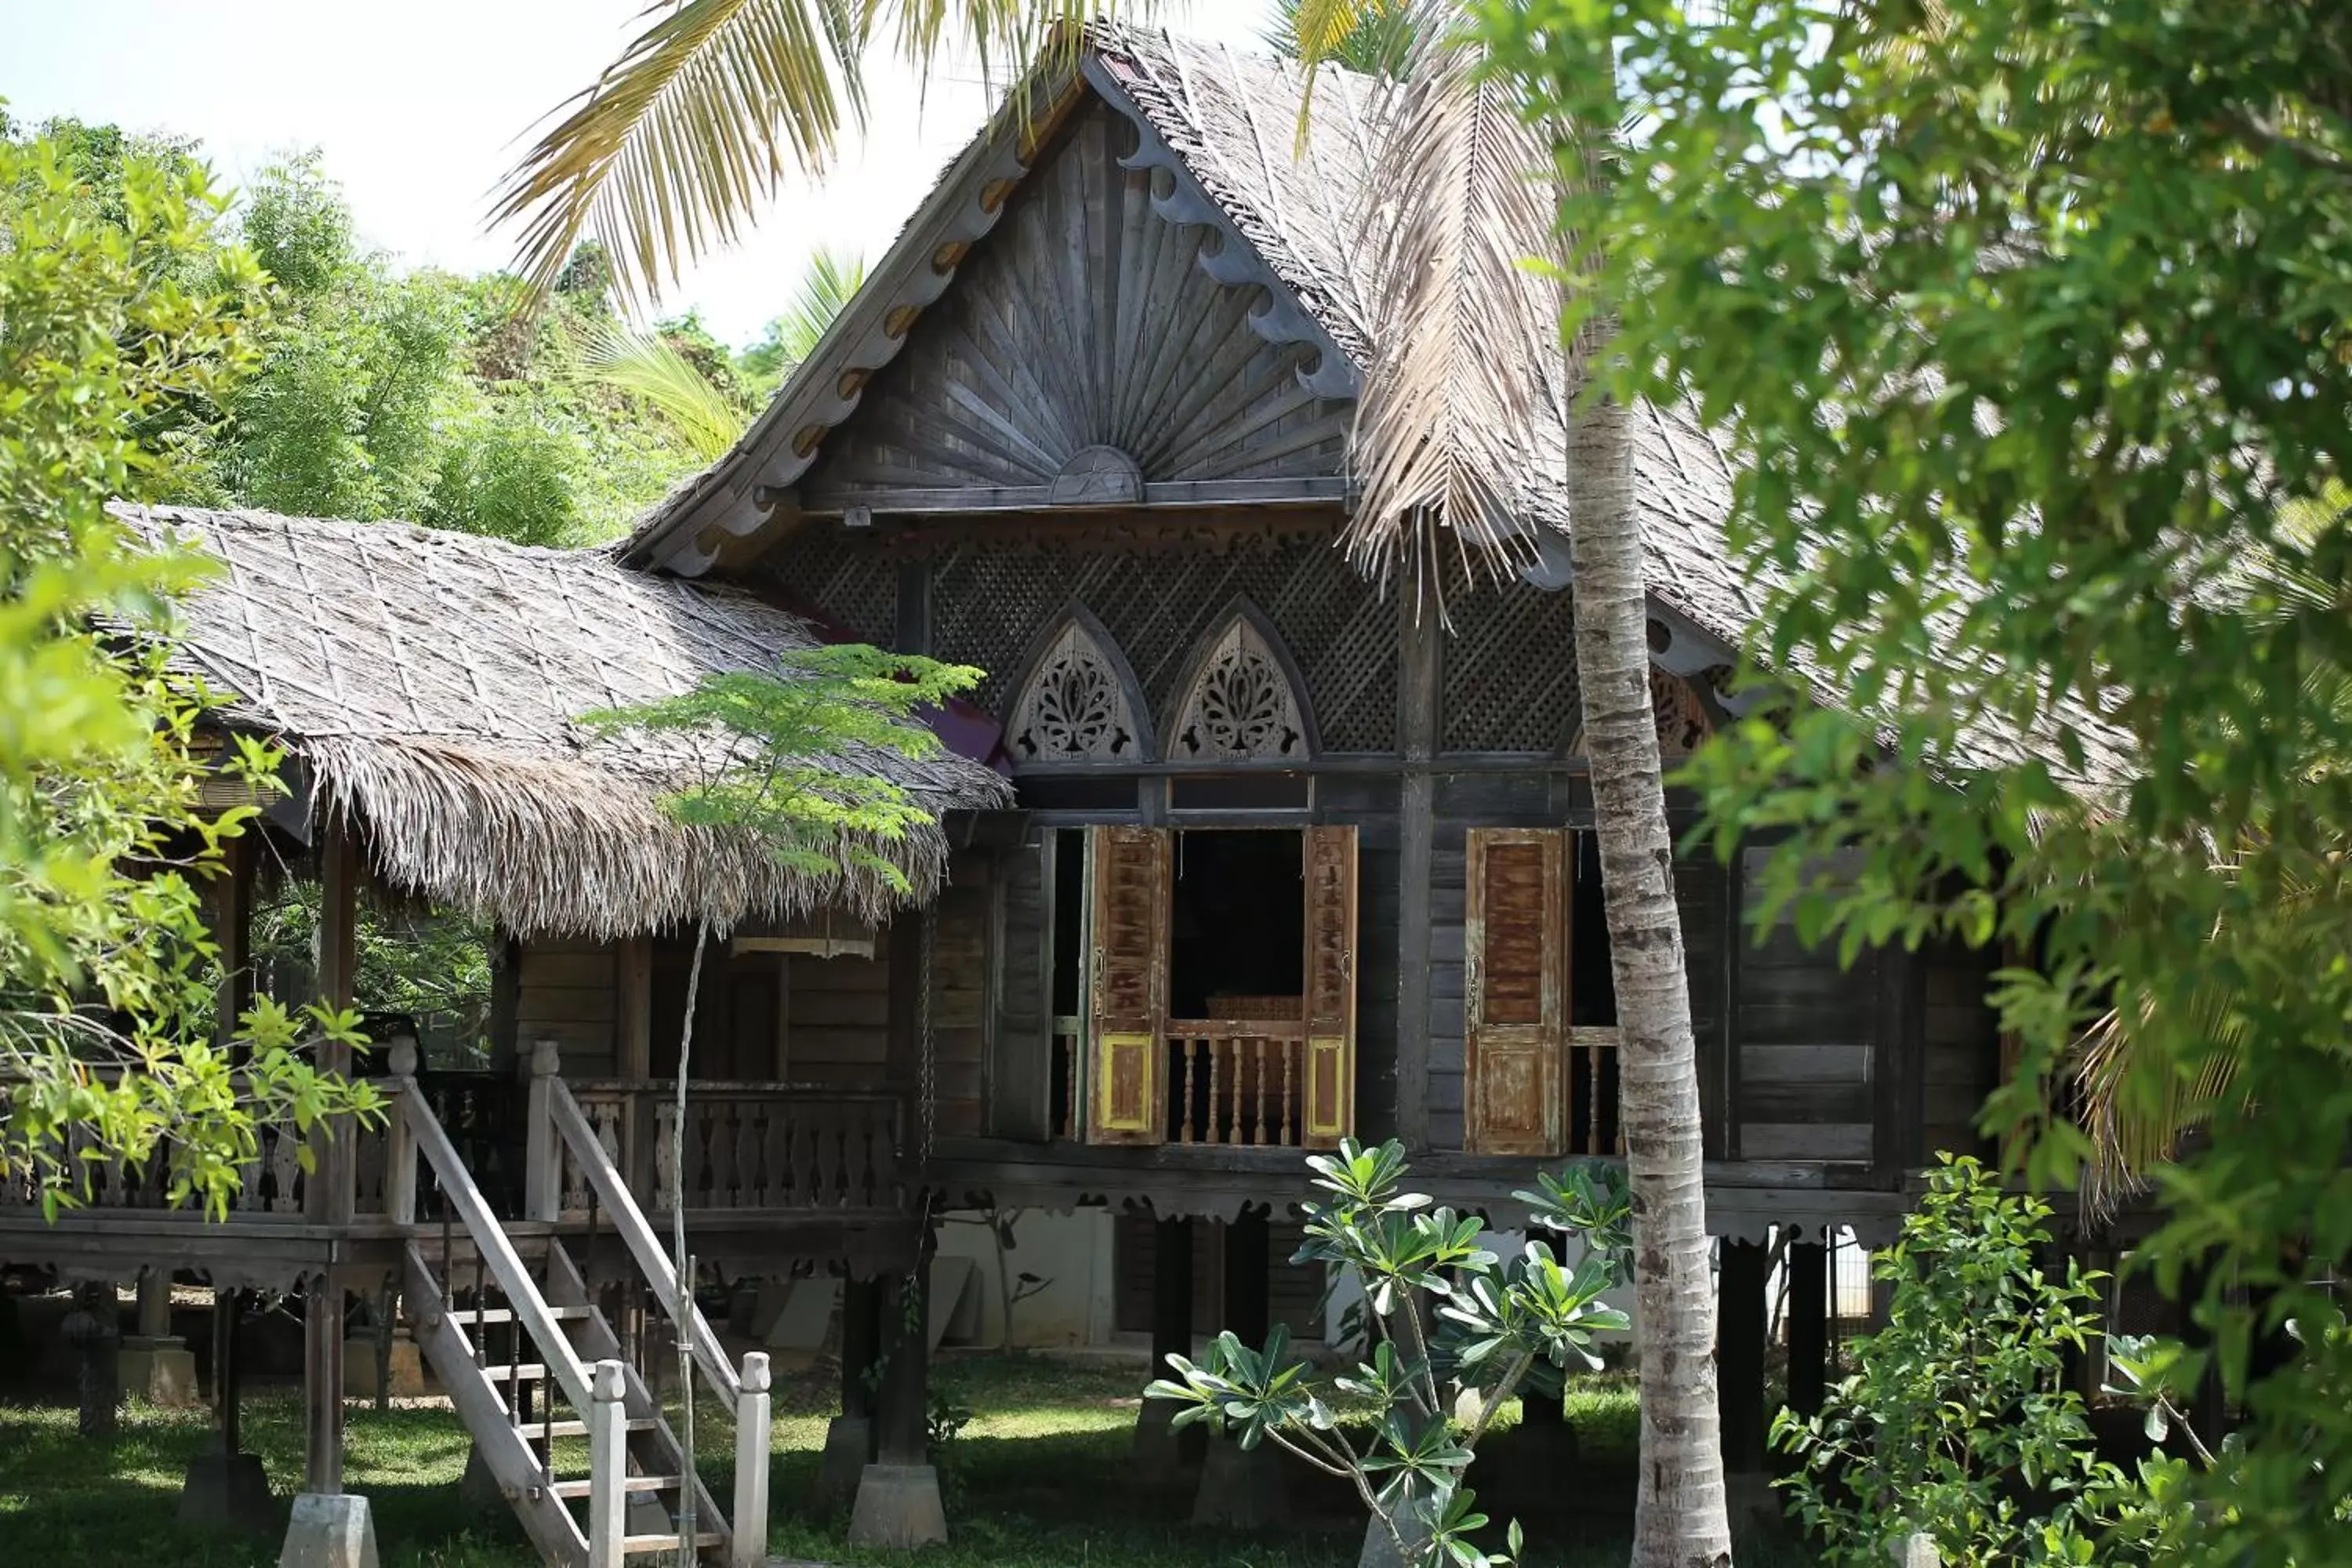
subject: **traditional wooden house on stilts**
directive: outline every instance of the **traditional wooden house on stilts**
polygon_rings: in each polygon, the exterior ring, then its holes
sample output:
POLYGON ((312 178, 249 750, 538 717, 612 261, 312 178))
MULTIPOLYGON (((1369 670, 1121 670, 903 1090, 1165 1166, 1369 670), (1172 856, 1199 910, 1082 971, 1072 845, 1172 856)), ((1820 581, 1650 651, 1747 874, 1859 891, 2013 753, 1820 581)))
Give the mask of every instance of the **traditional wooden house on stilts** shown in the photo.
MULTIPOLYGON (((528 1083, 509 1123, 404 1079, 392 1137, 341 1145, 310 1180, 273 1149, 227 1226, 209 1227, 124 1188, 57 1229, 0 1216, 0 1257, 121 1279, 145 1263, 312 1297, 313 1489, 335 1487, 341 1295, 399 1279, 421 1340, 551 1562, 585 1560, 574 1480, 548 1477, 523 1416, 562 1428, 591 1414, 584 1370, 646 1316, 598 1293, 614 1280, 673 1289, 645 1221, 683 1204, 700 1259, 721 1276, 844 1271, 845 1411, 827 1458, 864 1471, 862 1531, 912 1542, 941 1528, 923 1464, 924 1343, 897 1337, 936 1215, 979 1204, 1136 1215, 1155 1353, 1218 1326, 1262 1335, 1271 1309, 1268 1231, 1304 1194, 1299 1152, 1353 1136, 1402 1139, 1429 1190, 1509 1226, 1537 1163, 1620 1154, 1614 1017, 1563 570, 1454 587, 1454 625, 1357 578, 1332 546, 1349 503, 1349 436, 1366 353, 1366 260, 1350 237, 1370 161, 1364 83, 1327 68, 1297 158, 1301 81, 1279 64, 1158 35, 1104 28, 950 166, 844 314, 733 453, 678 492, 615 553, 529 551, 406 531, 218 514, 140 513, 142 528, 189 527, 230 569, 191 609, 190 657, 239 699, 228 718, 289 740, 299 785, 268 840, 325 885, 324 994, 349 995, 351 910, 362 882, 488 913, 509 944, 498 1033, 528 1083), (659 813, 672 763, 583 734, 572 716, 762 662, 812 634, 784 605, 866 641, 985 668, 969 754, 905 774, 946 823, 898 849, 922 911, 898 914, 869 881, 809 886, 659 813), (656 1102, 676 1047, 695 924, 719 931, 697 1020, 697 1088, 682 1123, 656 1102), (1194 1233, 1217 1225, 1215 1323, 1193 1310, 1194 1233), (1001 731, 1013 787, 983 766, 1001 731)), ((1972 1117, 2000 1068, 1982 959, 1955 951, 1872 952, 1848 969, 1782 929, 1745 940, 1748 851, 1676 871, 1702 1067, 1709 1221, 1720 1236, 1726 1447, 1735 1472, 1761 1468, 1767 1237, 1791 1239, 1790 1391, 1818 1400, 1825 1344, 1824 1239, 1888 1235, 1932 1150, 1973 1147, 1972 1117)), ((1669 753, 1700 745, 1726 711, 1719 683, 1757 605, 1725 542, 1726 458, 1684 412, 1636 411, 1638 500, 1648 530, 1656 722, 1669 753)), ((1561 453, 1529 451, 1522 481, 1530 531, 1559 559, 1561 453)), ((676 1474, 639 1382, 625 1389, 632 1468, 676 1474)), ((737 1381, 692 1313, 681 1326, 720 1388, 737 1381)), ((240 880, 222 930, 242 942, 240 880)))
MULTIPOLYGON (((623 570, 604 552, 524 549, 463 535, 237 512, 126 510, 135 531, 205 551, 224 569, 182 607, 179 657, 226 699, 220 723, 281 742, 291 794, 233 846, 215 923, 231 982, 220 1001, 224 1034, 250 998, 252 895, 259 875, 315 879, 320 889, 316 998, 351 1005, 358 900, 424 900, 491 920, 500 942, 492 1073, 419 1073, 413 1044, 321 1064, 376 1079, 393 1100, 388 1127, 327 1141, 307 1172, 291 1134, 272 1134, 225 1223, 168 1205, 160 1178, 107 1170, 90 1205, 48 1226, 26 1191, 0 1191, 0 1260, 166 1291, 174 1273, 211 1283, 219 1452, 191 1474, 186 1509, 194 1518, 268 1518, 268 1487, 237 1440, 237 1301, 244 1291, 304 1298, 308 1493, 341 1492, 346 1303, 396 1291, 418 1345, 474 1437, 478 1456, 551 1563, 591 1561, 591 1478, 560 1472, 553 1445, 614 1423, 628 1550, 676 1548, 682 1465, 648 1381, 661 1376, 655 1342, 686 1340, 708 1389, 730 1403, 764 1404, 764 1373, 730 1363, 700 1310, 678 1306, 666 1219, 683 1205, 698 1263, 727 1279, 841 1269, 865 1296, 916 1267, 922 1243, 913 1158, 911 1007, 889 1005, 913 980, 915 926, 889 921, 898 899, 877 874, 789 874, 762 844, 676 825, 662 804, 709 759, 582 726, 577 715, 681 693, 708 672, 774 669, 777 653, 816 642, 808 623, 749 593, 623 570), (666 960, 699 924, 726 959, 696 1049, 719 1079, 677 1118, 662 1086, 680 1051, 684 978, 666 960), (784 1018, 844 1006, 856 1016, 816 1039, 784 1018), (596 1362, 627 1362, 609 1410, 590 1384, 596 1362)), ((978 761, 844 758, 843 769, 881 770, 941 814, 1003 805, 1003 779, 978 761)), ((698 1497, 698 1531, 712 1552, 763 1562, 765 1439, 739 1464, 739 1510, 698 1497)), ((942 883, 950 841, 934 826, 871 849, 899 868, 921 901, 942 883)), ((922 1443, 919 1375, 909 1428, 885 1426, 895 1455, 922 1443)))

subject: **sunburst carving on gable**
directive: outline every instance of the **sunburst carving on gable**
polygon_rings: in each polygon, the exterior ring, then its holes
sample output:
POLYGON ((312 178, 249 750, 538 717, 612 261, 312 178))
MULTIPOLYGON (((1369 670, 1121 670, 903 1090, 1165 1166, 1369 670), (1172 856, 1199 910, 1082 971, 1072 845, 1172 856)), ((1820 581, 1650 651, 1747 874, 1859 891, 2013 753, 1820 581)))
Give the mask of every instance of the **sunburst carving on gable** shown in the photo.
POLYGON ((1171 758, 1213 763, 1304 761, 1312 750, 1304 708, 1286 659, 1280 658, 1252 616, 1236 612, 1211 639, 1179 701, 1170 740, 1171 758))
POLYGON ((1151 483, 1342 485, 1352 405, 1303 385, 1300 369, 1321 355, 1305 341, 1269 341, 1252 322, 1266 307, 1265 287, 1221 281, 1203 262, 1227 242, 1213 226, 1174 221, 1158 209, 1167 170, 1124 166, 1135 129, 1099 100, 1076 115, 1056 149, 1023 183, 997 226, 960 266, 956 287, 922 315, 897 358, 874 379, 858 417, 832 434, 801 487, 804 505, 821 510, 861 501, 887 510, 890 495, 994 489, 1047 505, 1129 504, 1151 483))
POLYGON ((1150 741, 1139 715, 1131 679, 1108 645, 1108 635, 1088 616, 1074 612, 1051 635, 1012 707, 1004 731, 1017 763, 1131 763, 1146 759, 1150 741))

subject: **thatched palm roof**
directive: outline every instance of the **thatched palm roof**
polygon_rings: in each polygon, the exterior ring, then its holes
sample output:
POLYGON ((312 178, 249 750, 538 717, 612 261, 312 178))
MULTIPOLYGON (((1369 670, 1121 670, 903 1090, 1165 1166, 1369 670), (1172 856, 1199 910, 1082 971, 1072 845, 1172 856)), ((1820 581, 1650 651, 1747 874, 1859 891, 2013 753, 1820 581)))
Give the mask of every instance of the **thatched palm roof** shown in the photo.
MULTIPOLYGON (((181 604, 173 633, 179 658, 231 698, 224 720, 278 738, 309 767, 318 807, 362 826, 380 875, 394 888, 479 912, 519 936, 572 934, 602 939, 702 920, 720 929, 835 906, 876 920, 896 900, 883 879, 869 873, 819 879, 786 873, 761 843, 674 823, 663 799, 712 762, 695 749, 589 731, 578 715, 682 693, 709 673, 773 668, 778 652, 818 645, 806 622, 739 590, 629 571, 606 552, 545 549, 406 526, 289 518, 264 512, 119 507, 116 514, 150 544, 175 541, 216 558, 223 569, 181 604)), ((877 750, 844 757, 841 766, 893 779, 935 811, 1003 805, 1008 790, 994 772, 945 752, 916 762, 877 750)), ((928 899, 945 866, 946 840, 936 827, 876 847, 928 899)))

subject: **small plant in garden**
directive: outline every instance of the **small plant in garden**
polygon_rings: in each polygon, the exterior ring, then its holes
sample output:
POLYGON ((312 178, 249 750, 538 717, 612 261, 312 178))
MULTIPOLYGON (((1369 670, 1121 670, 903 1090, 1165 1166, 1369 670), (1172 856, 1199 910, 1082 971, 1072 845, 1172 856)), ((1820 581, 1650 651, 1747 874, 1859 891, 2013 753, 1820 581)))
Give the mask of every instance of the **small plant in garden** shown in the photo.
POLYGON ((1307 1162, 1329 1201, 1306 1205, 1305 1242, 1294 1261, 1334 1266, 1352 1276, 1363 1293, 1372 1340, 1369 1360, 1321 1388, 1277 1327, 1263 1348, 1245 1346, 1229 1331, 1213 1341, 1202 1365, 1171 1354, 1172 1378, 1153 1382, 1146 1395, 1181 1402, 1173 1426, 1204 1421, 1230 1432, 1245 1450, 1267 1438, 1317 1468, 1351 1482, 1402 1563, 1478 1568, 1510 1563, 1521 1546, 1516 1521, 1507 1530, 1507 1553, 1488 1553, 1472 1540, 1488 1522, 1464 1480, 1479 1440, 1506 1400, 1538 1372, 1550 1383, 1573 1363, 1597 1370, 1593 1334, 1628 1327, 1628 1318, 1599 1299, 1626 1279, 1631 1207, 1622 1174, 1608 1167, 1575 1167, 1538 1176, 1539 1192, 1517 1194, 1535 1225, 1581 1240, 1585 1256, 1572 1268, 1538 1239, 1507 1263, 1481 1245, 1483 1224, 1402 1187, 1410 1168, 1397 1142, 1369 1149, 1352 1140, 1307 1162), (1475 1419, 1455 1422, 1444 1391, 1450 1381, 1479 1394, 1475 1419))
MULTIPOLYGON (((1787 1480, 1792 1511, 1820 1541, 1824 1563, 1884 1568, 1910 1536, 1927 1535, 1945 1567, 2140 1562, 2137 1551, 2114 1554, 2127 1538, 2153 1540, 2157 1500, 2173 1494, 2179 1461, 2153 1458, 2136 1479, 2097 1456, 2083 1396, 2067 1384, 2066 1354, 2085 1352, 2099 1329, 2097 1276, 2071 1262, 2063 1279, 2043 1270, 2035 1251, 2049 1241, 2049 1206, 2033 1197, 2005 1193, 1975 1159, 1945 1156, 1895 1246, 1875 1257, 1873 1275, 1894 1288, 1885 1328, 1854 1342, 1857 1371, 1831 1392, 1822 1414, 1807 1420, 1783 1410, 1773 1424, 1773 1442, 1802 1464, 1787 1480)), ((2148 1431, 2159 1442, 2178 1411, 2159 1394, 2148 1431)), ((2130 1343, 2135 1369, 2150 1365, 2145 1346, 2130 1343)))

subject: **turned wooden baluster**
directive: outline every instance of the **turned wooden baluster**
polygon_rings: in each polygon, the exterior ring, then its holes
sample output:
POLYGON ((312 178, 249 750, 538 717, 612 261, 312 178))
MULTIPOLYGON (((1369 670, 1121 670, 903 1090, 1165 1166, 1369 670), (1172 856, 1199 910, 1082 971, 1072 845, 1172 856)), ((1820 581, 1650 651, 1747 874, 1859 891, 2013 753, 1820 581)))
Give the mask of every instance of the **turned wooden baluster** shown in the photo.
POLYGON ((1288 1147, 1294 1143, 1293 1121, 1294 1112, 1294 1084, 1298 1055, 1306 1048, 1303 1041, 1283 1043, 1281 1053, 1283 1074, 1281 1094, 1281 1118, 1279 1125, 1279 1142, 1282 1146, 1288 1147))
POLYGON ((1588 1047, 1590 1079, 1589 1138, 1588 1152, 1596 1154, 1601 1151, 1602 1101, 1602 1047, 1596 1044, 1588 1047))
POLYGON ((1213 1036, 1205 1041, 1209 1057, 1207 1110, 1202 1133, 1202 1142, 1220 1143, 1225 1142, 1222 1123, 1222 1108, 1220 1095, 1224 1041, 1213 1036))
POLYGON ((1270 1133, 1268 1108, 1269 1102, 1269 1071, 1268 1048, 1271 1042, 1260 1036, 1252 1042, 1255 1061, 1256 1100, 1256 1118, 1253 1131, 1252 1142, 1257 1144, 1269 1144, 1276 1142, 1270 1133))
POLYGON ((1177 1060, 1171 1089, 1180 1110, 1179 1142, 1184 1145, 1195 1142, 1191 1081, 1194 1040, 1181 1037, 1176 1040, 1177 1060))
POLYGON ((765 1157, 765 1122, 772 1108, 763 1103, 746 1101, 737 1107, 736 1150, 740 1186, 737 1197, 738 1207, 753 1208, 763 1206, 767 1184, 765 1157))

